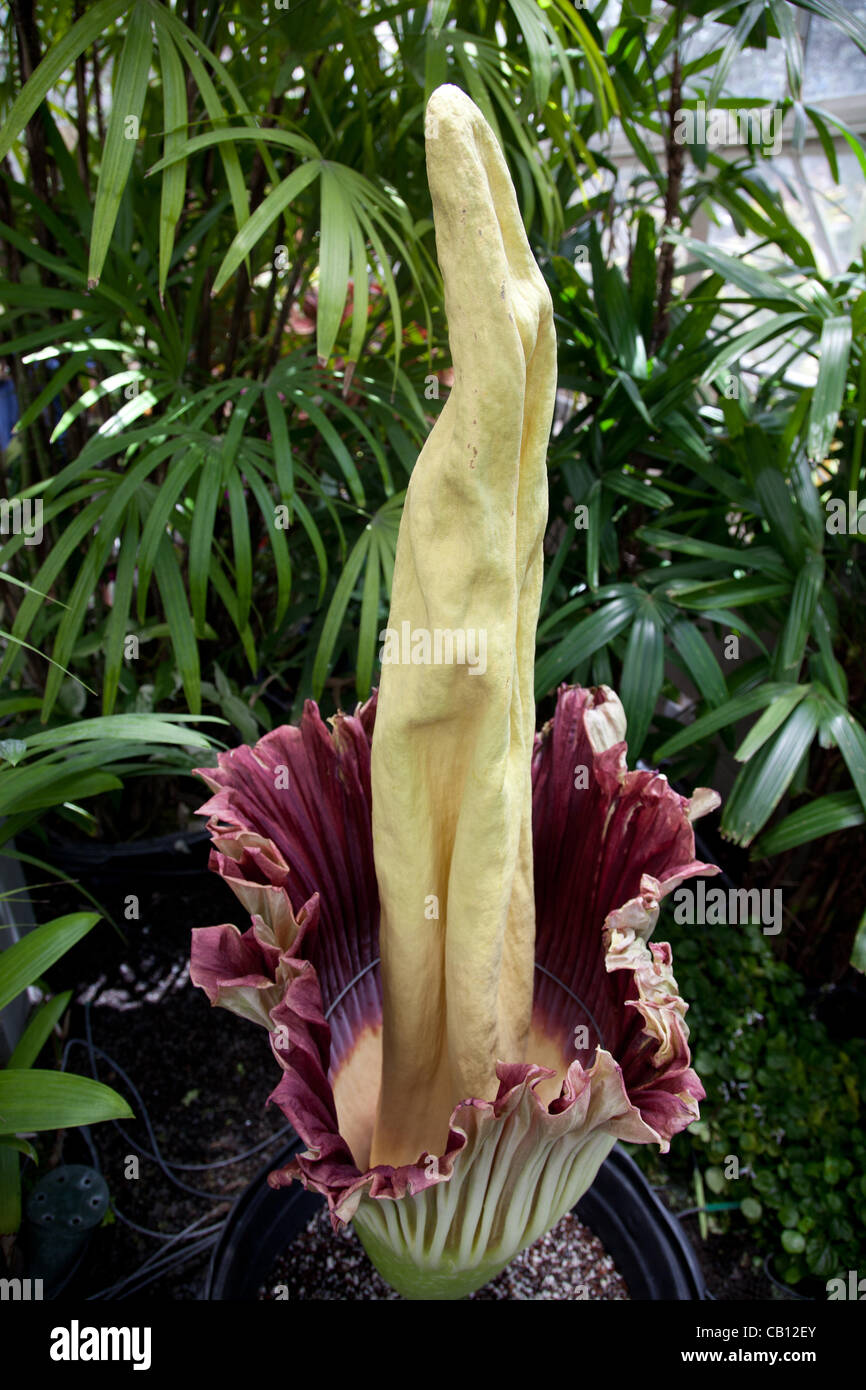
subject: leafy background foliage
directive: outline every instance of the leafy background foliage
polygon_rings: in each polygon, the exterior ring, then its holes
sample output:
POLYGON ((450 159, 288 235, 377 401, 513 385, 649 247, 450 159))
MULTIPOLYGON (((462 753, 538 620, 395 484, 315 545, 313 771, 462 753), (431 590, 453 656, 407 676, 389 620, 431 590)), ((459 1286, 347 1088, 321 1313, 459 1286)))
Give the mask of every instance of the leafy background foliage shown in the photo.
MULTIPOLYGON (((742 7, 626 0, 611 26, 600 4, 577 9, 567 0, 315 5, 101 0, 43 8, 22 0, 3 13, 9 60, 0 77, 0 207, 2 350, 21 416, 0 464, 6 497, 44 502, 44 542, 2 537, 1 786, 8 837, 52 809, 92 833, 130 778, 188 771, 195 751, 122 722, 217 712, 249 743, 316 697, 327 711, 366 696, 377 679, 378 632, 386 621, 400 512, 412 465, 448 391, 450 358, 424 166, 423 109, 432 89, 453 80, 476 100, 500 138, 556 312, 561 400, 550 450, 550 525, 535 678, 541 719, 562 680, 613 684, 628 711, 630 759, 660 760, 676 782, 723 787, 722 848, 744 884, 785 887, 784 964, 756 952, 737 973, 758 995, 809 1015, 790 966, 814 984, 846 984, 864 963, 862 829, 866 815, 862 537, 827 529, 828 508, 860 488, 866 408, 866 269, 862 252, 839 274, 827 275, 767 171, 761 147, 678 146, 671 136, 677 110, 737 104, 725 85, 742 55, 782 43, 794 145, 813 132, 838 183, 840 141, 866 172, 861 138, 805 97, 798 12, 832 19, 842 41, 866 51, 866 27, 836 0, 752 0, 742 7), (750 249, 736 257, 706 242, 698 225, 728 217, 750 249), (607 136, 614 127, 633 154, 638 173, 619 179, 607 136), (710 20, 722 27, 716 47, 694 47, 710 20)), ((779 1168, 759 1229, 771 1248, 775 1219, 806 1242, 787 1237, 787 1277, 821 1273, 819 1238, 849 1242, 852 1214, 825 1203, 809 1231, 785 1221, 802 1196, 779 1168)), ((714 971, 681 942, 701 1056, 736 1018, 736 1000, 717 1019, 706 986, 714 971)), ((738 1055, 767 1111, 781 1107, 766 1028, 753 1053, 738 1055)), ((856 1058, 804 1023, 803 1044, 840 1086, 856 1058)), ((711 1116, 704 1136, 713 1169, 733 1119, 711 1116)), ((827 1152, 857 1165, 839 1134, 827 1152)), ((734 1063, 716 1047, 717 1075, 734 1063)))

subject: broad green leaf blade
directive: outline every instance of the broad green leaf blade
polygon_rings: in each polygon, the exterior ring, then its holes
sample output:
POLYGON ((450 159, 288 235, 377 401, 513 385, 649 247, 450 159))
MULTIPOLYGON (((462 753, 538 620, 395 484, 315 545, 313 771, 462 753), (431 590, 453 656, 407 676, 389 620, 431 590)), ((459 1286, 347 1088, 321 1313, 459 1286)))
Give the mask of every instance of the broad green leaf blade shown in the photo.
POLYGON ((799 702, 809 693, 810 687, 805 685, 791 687, 772 701, 751 729, 735 753, 736 761, 747 762, 782 725, 799 702))
POLYGON ((289 507, 289 519, 291 522, 291 506, 294 493, 294 477, 290 438, 286 418, 286 410, 274 388, 266 387, 264 391, 264 400, 274 453, 276 477, 280 492, 281 501, 289 507))
POLYGON ((760 837, 755 844, 753 852, 755 856, 772 857, 821 837, 835 834, 844 830, 866 824, 866 812, 856 792, 851 791, 824 795, 787 816, 777 825, 760 837))
POLYGON ((632 618, 640 596, 635 588, 634 594, 613 599, 588 617, 582 618, 562 640, 536 660, 535 673, 535 696, 539 701, 581 663, 605 645, 628 625, 632 618))
MULTIPOLYGON (((181 152, 185 141, 188 118, 186 84, 179 54, 167 28, 159 24, 157 32, 163 92, 164 130, 163 157, 169 160, 181 152)), ((187 164, 185 159, 170 164, 163 173, 161 184, 158 294, 162 301, 172 257, 176 228, 183 210, 187 164)))
POLYGON ((780 679, 797 679, 805 654, 806 645, 824 582, 824 562, 821 556, 809 554, 795 581, 791 602, 785 622, 777 654, 774 675, 780 679))
POLYGON ((248 218, 235 236, 218 271, 212 293, 214 297, 218 294, 253 248, 291 202, 309 185, 322 169, 321 161, 317 159, 308 161, 297 168, 271 192, 248 218))
POLYGON ((360 617, 356 674, 356 690, 359 700, 364 700, 369 696, 378 631, 378 623, 380 588, 380 542, 373 522, 371 540, 365 573, 360 617))
POLYGON ((808 697, 799 703, 772 741, 767 743, 749 762, 737 779, 723 812, 721 826, 723 835, 745 846, 750 844, 772 814, 791 782, 817 731, 819 718, 819 706, 813 698, 808 697))
POLYGON ((669 494, 647 479, 632 474, 616 471, 604 475, 601 481, 605 488, 647 507, 668 508, 674 504, 669 494))
POLYGON ((844 759, 858 795, 864 807, 866 807, 866 735, 862 727, 849 711, 841 711, 829 720, 828 727, 844 759))
POLYGON ((317 334, 317 354, 320 365, 326 365, 331 356, 339 330, 346 299, 350 259, 350 221, 354 219, 337 176, 327 164, 322 164, 320 196, 321 197, 318 304, 316 320, 317 334))
POLYGON ((90 718, 56 728, 39 731, 27 738, 27 753, 65 747, 81 741, 119 741, 186 746, 206 749, 212 746, 208 738, 190 726, 193 719, 209 722, 219 722, 215 716, 201 716, 189 714, 165 714, 130 713, 90 718))
POLYGON ((252 552, 247 505, 240 474, 237 468, 233 467, 229 470, 227 483, 234 563, 235 585, 238 624, 242 627, 247 626, 252 602, 252 552))
POLYGON ((30 1070, 8 1070, 0 1074, 0 1134, 73 1128, 114 1119, 134 1119, 134 1114, 125 1100, 109 1087, 93 1079, 56 1071, 30 1070))
POLYGON ((190 712, 197 716, 201 711, 200 667, 197 642, 179 564, 170 538, 165 536, 155 560, 155 574, 174 649, 174 653, 190 712))
POLYGON ((74 913, 56 919, 37 928, 0 953, 0 1008, 4 1007, 45 972, 57 960, 90 930, 101 919, 98 913, 74 913))
POLYGON ((545 11, 530 0, 507 0, 517 20, 526 44, 532 81, 532 100, 538 108, 544 107, 548 99, 552 78, 552 55, 545 30, 545 11))
POLYGON ((54 1028, 64 1013, 72 997, 72 991, 67 991, 56 996, 39 1007, 29 1021, 7 1064, 10 1069, 26 1069, 32 1067, 54 1028))
POLYGON ((852 323, 849 315, 839 315, 823 322, 819 351, 820 355, 818 376, 814 390, 809 417, 807 448, 810 459, 820 462, 826 457, 836 432, 841 408, 852 342, 852 323))
POLYGON ((790 566, 795 570, 803 563, 805 556, 805 545, 800 520, 791 490, 781 472, 773 466, 758 467, 755 476, 755 491, 763 513, 775 541, 790 566))
POLYGON ((694 682, 701 694, 710 706, 717 707, 723 704, 727 697, 727 686, 717 661, 704 636, 693 622, 677 616, 668 626, 671 639, 683 662, 686 671, 694 682))
POLYGON ((590 590, 595 591, 599 588, 599 563, 602 523, 602 493, 600 480, 596 480, 592 485, 587 498, 588 508, 587 551, 587 584, 590 590))
POLYGON ((736 695, 717 708, 695 720, 681 731, 663 742, 656 750, 653 761, 668 758, 765 707, 775 698, 790 691, 790 685, 783 683, 765 683, 755 689, 736 695))
POLYGON ((124 46, 117 64, 112 103, 94 209, 88 270, 88 285, 92 288, 98 284, 111 241, 120 203, 131 169, 146 95, 152 55, 152 34, 150 6, 138 3, 133 9, 124 46))
POLYGON ((638 614, 630 630, 623 663, 619 692, 626 715, 629 760, 634 763, 640 755, 662 686, 664 671, 664 646, 661 626, 650 610, 638 614))
POLYGON ((196 636, 202 637, 205 629, 209 570, 211 557, 215 547, 215 529, 217 508, 221 497, 221 465, 218 457, 203 463, 193 513, 188 555, 189 595, 196 636))

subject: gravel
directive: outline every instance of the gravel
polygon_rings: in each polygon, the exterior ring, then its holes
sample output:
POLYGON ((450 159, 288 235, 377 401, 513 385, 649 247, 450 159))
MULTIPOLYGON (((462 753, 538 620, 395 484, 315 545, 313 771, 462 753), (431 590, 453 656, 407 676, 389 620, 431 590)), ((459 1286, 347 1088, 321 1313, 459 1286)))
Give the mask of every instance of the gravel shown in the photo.
MULTIPOLYGON (((598 1239, 570 1211, 544 1236, 519 1255, 495 1279, 468 1297, 480 1301, 529 1300, 566 1300, 623 1301, 630 1298, 626 1284, 598 1239)), ((279 1258, 258 1294, 260 1301, 313 1300, 368 1301, 372 1300, 401 1301, 401 1297, 381 1279, 350 1226, 335 1234, 325 1207, 314 1215, 286 1253, 279 1258)))

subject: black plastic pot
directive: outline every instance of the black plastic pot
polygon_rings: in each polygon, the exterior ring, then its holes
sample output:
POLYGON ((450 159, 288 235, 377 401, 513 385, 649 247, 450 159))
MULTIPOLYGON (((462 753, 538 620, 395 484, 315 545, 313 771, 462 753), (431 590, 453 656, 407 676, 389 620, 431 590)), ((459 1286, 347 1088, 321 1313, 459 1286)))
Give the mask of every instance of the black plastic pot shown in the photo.
POLYGON ((28 851, 50 861, 52 865, 73 879, 98 889, 119 884, 127 885, 136 878, 147 882, 183 879, 206 872, 211 841, 207 829, 202 826, 159 837, 119 843, 66 841, 52 836, 47 846, 39 843, 34 847, 27 843, 28 851))
MULTIPOLYGON (((577 1216, 599 1239, 627 1283, 632 1300, 700 1300, 706 1296, 704 1282, 694 1253, 676 1221, 659 1201, 633 1160, 617 1146, 600 1169, 596 1181, 575 1208, 577 1216)), ((204 1296, 210 1300, 254 1301, 274 1262, 322 1205, 324 1199, 294 1183, 290 1189, 271 1189, 267 1183, 267 1172, 284 1165, 301 1144, 296 1139, 264 1169, 237 1200, 225 1223, 213 1255, 204 1296)))

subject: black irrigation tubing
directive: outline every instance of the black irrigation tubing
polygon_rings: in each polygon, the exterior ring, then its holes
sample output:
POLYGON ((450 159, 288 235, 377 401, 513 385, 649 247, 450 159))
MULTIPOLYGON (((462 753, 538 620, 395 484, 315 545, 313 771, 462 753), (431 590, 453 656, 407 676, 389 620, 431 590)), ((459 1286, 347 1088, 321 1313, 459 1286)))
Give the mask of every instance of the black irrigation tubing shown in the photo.
MULTIPOLYGON (((201 1215, 180 1232, 171 1237, 168 1245, 152 1253, 131 1273, 117 1280, 112 1284, 94 1294, 89 1295, 87 1301, 93 1301, 100 1298, 112 1298, 117 1291, 146 1274, 162 1268, 175 1257, 168 1254, 170 1246, 185 1241, 201 1241, 207 1238, 207 1243, 215 1241, 219 1232, 222 1228, 222 1223, 215 1229, 197 1230, 205 1216, 201 1215)), ((175 1251, 175 1256, 181 1252, 175 1251)))
MULTIPOLYGON (((97 1055, 120 1076, 137 1104, 153 1148, 149 1150, 131 1139, 118 1121, 111 1121, 125 1141, 139 1153, 155 1162, 171 1183, 182 1191, 217 1202, 228 1203, 230 1198, 192 1187, 175 1176, 174 1170, 203 1172, 230 1166, 254 1155, 271 1145, 292 1129, 286 1124, 264 1140, 235 1156, 202 1164, 171 1163, 163 1158, 151 1122, 148 1109, 138 1089, 126 1071, 107 1053, 93 1042, 90 1013, 91 1000, 85 1006, 86 1037, 67 1039, 61 1061, 61 1070, 65 1070, 69 1052, 76 1044, 87 1049, 93 1079, 98 1080, 96 1061, 97 1055)), ((206 1216, 200 1216, 179 1232, 156 1231, 134 1221, 112 1203, 111 1209, 116 1218, 139 1233, 166 1243, 129 1275, 102 1290, 88 1296, 88 1300, 124 1298, 148 1286, 162 1276, 212 1247, 222 1229, 223 1221, 202 1230, 198 1228, 206 1216), (170 1254, 173 1245, 182 1247, 170 1254)), ((99 1156, 87 1126, 80 1126, 79 1131, 89 1150, 94 1167, 101 1172, 99 1156)))
MULTIPOLYGON (((186 1232, 173 1232, 157 1231, 138 1224, 122 1212, 112 1203, 111 1208, 113 1214, 123 1223, 139 1233, 161 1240, 170 1241, 178 1236, 182 1236, 186 1232)), ((222 1221, 201 1234, 218 1234, 222 1229, 222 1221)))
MULTIPOLYGON (((88 1000, 85 1009, 86 1040, 76 1038, 68 1039, 60 1069, 64 1069, 69 1047, 77 1043, 88 1048, 93 1079, 98 1080, 93 1054, 98 1054, 124 1081, 140 1108, 142 1117, 153 1146, 153 1152, 130 1138, 118 1121, 111 1122, 126 1141, 139 1153, 157 1163, 168 1178, 184 1191, 214 1200, 226 1200, 203 1190, 193 1188, 174 1177, 171 1170, 186 1171, 208 1171, 232 1165, 261 1151, 291 1130, 291 1126, 285 1125, 251 1148, 229 1158, 202 1164, 190 1164, 168 1161, 163 1158, 151 1125, 147 1107, 139 1091, 123 1068, 108 1054, 93 1043, 90 1013, 92 1001, 88 1000)), ((93 1146, 88 1136, 88 1144, 93 1154, 93 1146)))
POLYGON ((210 1250, 216 1242, 217 1236, 211 1236, 194 1244, 189 1244, 170 1255, 160 1252, 160 1259, 151 1264, 147 1262, 131 1274, 94 1294, 88 1296, 86 1301, 107 1300, 120 1300, 142 1290, 176 1268, 210 1250))
POLYGON ((116 1300, 120 1301, 140 1292, 163 1276, 181 1267, 186 1263, 211 1250, 217 1242, 214 1236, 186 1249, 177 1252, 165 1262, 163 1266, 150 1272, 144 1279, 137 1279, 135 1287, 130 1287, 116 1294, 116 1300))
POLYGON ((72 1038, 67 1040, 61 1064, 61 1070, 65 1069, 66 1060, 69 1050, 76 1044, 87 1048, 91 1057, 91 1069, 95 1079, 97 1079, 92 1063, 95 1055, 99 1056, 114 1069, 124 1082, 141 1108, 141 1116, 154 1147, 154 1152, 149 1151, 130 1138, 118 1121, 111 1121, 128 1145, 139 1153, 155 1161, 171 1182, 180 1189, 193 1195, 212 1201, 225 1202, 226 1197, 201 1189, 196 1189, 174 1177, 161 1155, 147 1110, 136 1087, 124 1070, 89 1039, 72 1038))

